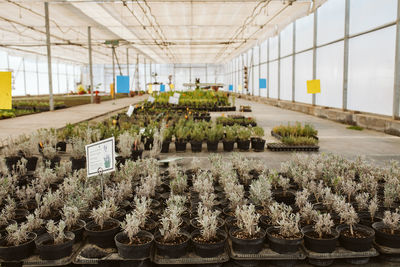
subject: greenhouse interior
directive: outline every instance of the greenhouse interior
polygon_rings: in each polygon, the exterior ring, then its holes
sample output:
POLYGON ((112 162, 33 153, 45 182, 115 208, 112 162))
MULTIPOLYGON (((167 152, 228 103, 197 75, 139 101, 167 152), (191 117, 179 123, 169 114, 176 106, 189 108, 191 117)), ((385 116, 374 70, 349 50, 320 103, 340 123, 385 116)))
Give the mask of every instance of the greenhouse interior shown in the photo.
POLYGON ((28 0, 0 0, 0 266, 187 266, 225 267, 280 266, 400 266, 400 0, 28 0))

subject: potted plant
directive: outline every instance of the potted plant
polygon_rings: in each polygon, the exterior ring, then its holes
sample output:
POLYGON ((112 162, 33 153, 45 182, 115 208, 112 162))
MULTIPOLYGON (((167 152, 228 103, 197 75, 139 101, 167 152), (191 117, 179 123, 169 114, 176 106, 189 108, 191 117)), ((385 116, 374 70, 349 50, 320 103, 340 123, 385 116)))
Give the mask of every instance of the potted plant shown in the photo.
POLYGON ((200 125, 195 125, 190 133, 191 142, 190 140, 191 148, 192 152, 201 152, 202 150, 202 143, 205 137, 205 135, 203 127, 200 125))
POLYGON ((0 258, 6 261, 19 261, 23 259, 27 258, 33 254, 35 247, 34 241, 37 236, 36 234, 28 231, 26 224, 23 224, 19 227, 17 223, 14 223, 9 225, 6 229, 7 233, 7 237, 0 240, 0 258))
POLYGON ((75 235, 71 232, 64 232, 66 225, 64 221, 60 220, 57 225, 56 225, 52 219, 46 224, 47 234, 42 235, 35 240, 36 246, 39 252, 39 257, 44 260, 55 260, 63 258, 71 255, 74 242, 75 235))
POLYGON ((399 209, 394 212, 389 211, 385 211, 384 216, 382 222, 375 222, 372 226, 375 231, 375 242, 383 246, 393 248, 400 248, 400 216, 399 209))
POLYGON ((300 215, 292 213, 290 209, 285 212, 281 212, 279 216, 278 220, 276 220, 276 226, 272 226, 267 229, 267 235, 269 242, 270 248, 274 251, 281 254, 294 253, 298 251, 301 244, 303 240, 303 235, 300 230, 299 225, 300 219, 300 215))
POLYGON ((22 157, 19 152, 19 148, 16 141, 10 138, 8 138, 7 145, 2 150, 3 153, 5 157, 5 162, 7 167, 9 171, 13 171, 13 170, 18 162, 22 157))
POLYGON ((235 142, 236 140, 236 132, 234 127, 232 127, 226 126, 228 127, 224 127, 225 137, 224 135, 223 142, 223 148, 225 152, 229 152, 233 151, 235 142))
POLYGON ((20 152, 27 161, 26 167, 28 172, 29 171, 35 171, 37 165, 38 157, 34 155, 34 154, 38 152, 37 141, 34 135, 31 135, 26 137, 25 141, 21 142, 18 147, 20 152))
POLYGON ((84 228, 86 224, 83 220, 79 219, 81 214, 78 208, 78 207, 70 205, 71 206, 65 205, 64 206, 62 210, 62 218, 65 222, 67 232, 68 231, 74 233, 75 237, 75 243, 81 241, 83 237, 84 228))
POLYGON ((208 152, 214 152, 218 150, 218 145, 219 141, 223 138, 224 132, 223 133, 223 128, 220 124, 216 124, 206 130, 207 148, 208 152))
POLYGON ((238 227, 231 228, 229 232, 229 236, 232 242, 232 248, 235 252, 239 253, 248 254, 255 254, 259 253, 262 249, 264 244, 265 235, 265 231, 258 226, 260 215, 255 212, 255 207, 252 203, 248 205, 244 205, 236 207, 235 215, 237 222, 236 222, 238 227))
POLYGON ((42 145, 42 150, 43 160, 44 162, 49 161, 50 163, 49 165, 51 169, 57 168, 55 167, 59 165, 61 159, 60 158, 57 154, 56 143, 56 138, 54 137, 49 137, 49 138, 46 143, 41 143, 42 145))
POLYGON ((126 215, 125 221, 121 225, 123 232, 118 233, 115 237, 115 242, 118 250, 118 254, 125 259, 144 259, 149 257, 152 245, 154 238, 152 234, 146 231, 141 230, 141 225, 145 224, 146 217, 141 214, 139 210, 135 209, 132 213, 126 215))
POLYGON ((218 256, 224 252, 225 243, 227 238, 227 234, 223 231, 219 230, 218 223, 218 217, 221 212, 217 210, 213 211, 207 207, 203 207, 201 203, 199 203, 197 221, 200 225, 200 229, 195 230, 191 235, 191 238, 194 248, 196 254, 201 257, 205 257, 209 258, 218 256))
POLYGON ((161 153, 167 153, 169 152, 169 148, 172 138, 172 137, 174 134, 174 130, 172 126, 170 126, 166 125, 166 127, 163 133, 163 139, 162 144, 161 153))
POLYGON ((89 243, 91 243, 103 248, 107 248, 115 246, 114 236, 119 232, 120 223, 116 220, 111 218, 111 214, 112 212, 109 205, 105 202, 97 208, 93 208, 91 212, 91 216, 94 220, 85 225, 85 230, 87 234, 89 243))
POLYGON ((186 151, 187 139, 189 135, 189 130, 187 127, 183 126, 177 126, 177 127, 175 130, 175 144, 176 152, 184 152, 186 151))
POLYGON ((259 152, 264 151, 265 145, 265 139, 263 139, 264 135, 264 129, 261 127, 257 126, 252 128, 253 136, 255 137, 251 138, 251 146, 254 151, 259 152))
POLYGON ((70 142, 72 146, 71 156, 72 166, 72 170, 77 170, 84 169, 86 166, 86 152, 85 147, 86 143, 85 140, 77 136, 70 138, 70 142))
POLYGON ((319 253, 331 253, 335 250, 337 241, 339 237, 339 233, 333 229, 334 223, 329 213, 325 213, 323 214, 318 214, 317 218, 316 218, 314 226, 307 226, 302 228, 302 232, 304 235, 304 241, 305 247, 309 250, 319 253))
POLYGON ((238 139, 237 144, 238 142, 238 148, 242 151, 248 151, 250 146, 250 143, 251 131, 248 127, 240 126, 242 127, 238 127, 237 134, 238 139))

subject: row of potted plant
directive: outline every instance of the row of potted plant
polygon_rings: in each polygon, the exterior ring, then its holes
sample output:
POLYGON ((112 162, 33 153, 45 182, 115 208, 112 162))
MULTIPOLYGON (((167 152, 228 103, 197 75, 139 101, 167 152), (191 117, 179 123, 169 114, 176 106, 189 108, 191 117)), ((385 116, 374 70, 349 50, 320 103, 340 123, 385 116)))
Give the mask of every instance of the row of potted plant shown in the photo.
POLYGON ((254 127, 258 125, 257 124, 254 118, 242 116, 243 115, 229 115, 227 116, 221 116, 216 118, 216 122, 217 124, 221 124, 224 126, 232 126, 237 124, 243 126, 250 126, 254 127))

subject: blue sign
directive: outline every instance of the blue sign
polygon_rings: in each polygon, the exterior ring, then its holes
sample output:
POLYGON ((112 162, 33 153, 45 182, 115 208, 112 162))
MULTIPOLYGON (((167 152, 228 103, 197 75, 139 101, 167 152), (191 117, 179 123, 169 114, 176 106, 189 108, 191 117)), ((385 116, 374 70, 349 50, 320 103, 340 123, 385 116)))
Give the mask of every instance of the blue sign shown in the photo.
POLYGON ((259 79, 259 88, 262 89, 266 89, 267 88, 266 83, 266 79, 259 79))
POLYGON ((130 89, 129 76, 119 76, 115 77, 118 79, 116 81, 117 85, 117 93, 129 93, 130 89))
POLYGON ((160 92, 165 92, 165 86, 166 85, 162 84, 160 86, 160 92))
POLYGON ((233 85, 231 83, 229 86, 229 91, 233 91, 233 85))

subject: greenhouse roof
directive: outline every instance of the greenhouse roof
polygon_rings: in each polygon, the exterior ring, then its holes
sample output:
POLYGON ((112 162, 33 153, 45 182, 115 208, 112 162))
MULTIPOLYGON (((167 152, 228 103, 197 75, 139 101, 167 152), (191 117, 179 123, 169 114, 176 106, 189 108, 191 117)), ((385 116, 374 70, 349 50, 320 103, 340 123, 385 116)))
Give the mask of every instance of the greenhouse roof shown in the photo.
MULTIPOLYGON (((131 58, 133 54, 140 53, 141 63, 145 57, 147 62, 160 63, 224 63, 269 37, 275 35, 284 27, 299 17, 306 16, 326 0, 266 0, 262 1, 250 0, 245 1, 229 0, 165 0, 109 1, 91 0, 49 0, 50 26, 52 49, 52 56, 64 60, 87 64, 88 60, 88 26, 91 26, 94 63, 110 63, 112 53, 109 44, 104 44, 110 40, 120 40, 116 50, 119 62, 125 63, 127 47, 131 58)), ((36 0, 25 1, 21 0, 1 0, 0 5, 0 46, 9 48, 22 53, 26 52, 46 55, 46 37, 44 1, 36 0)))

